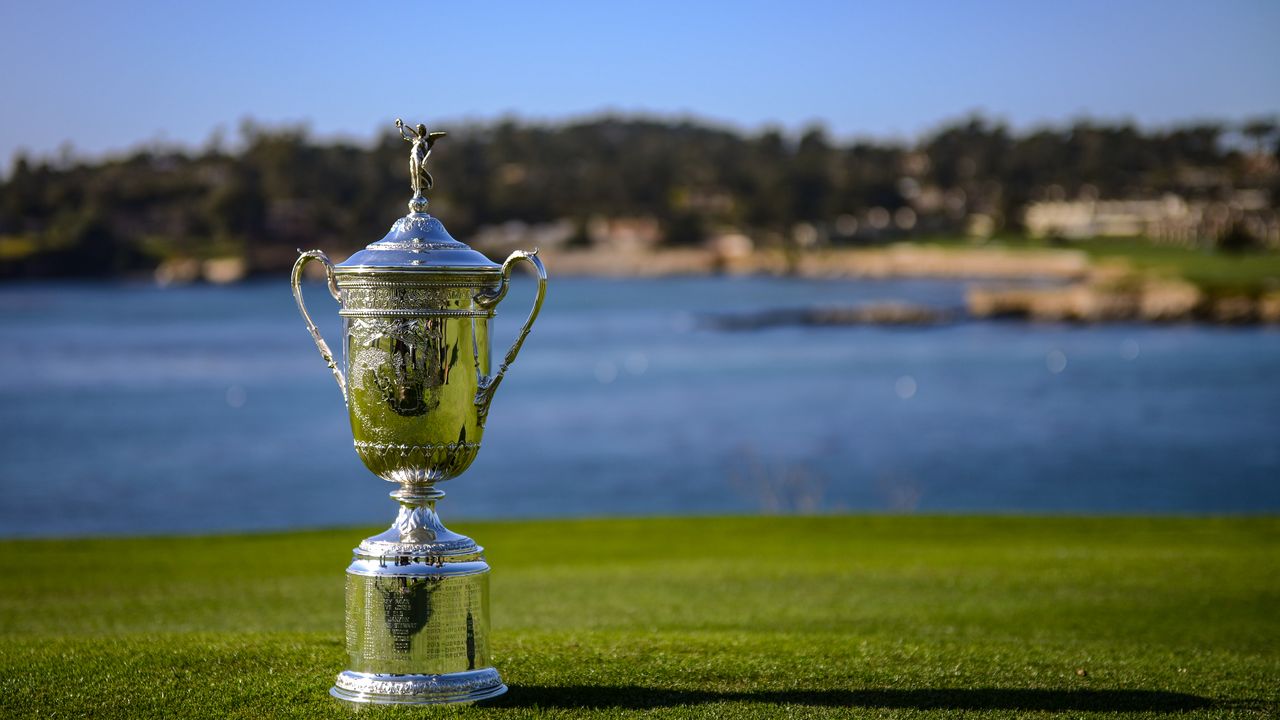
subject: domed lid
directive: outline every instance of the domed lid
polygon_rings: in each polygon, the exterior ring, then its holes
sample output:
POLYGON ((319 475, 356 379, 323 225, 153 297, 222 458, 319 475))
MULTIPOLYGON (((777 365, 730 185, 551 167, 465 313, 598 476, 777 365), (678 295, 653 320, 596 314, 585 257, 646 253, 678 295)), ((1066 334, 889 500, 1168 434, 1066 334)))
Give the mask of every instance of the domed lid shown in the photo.
POLYGON ((370 271, 437 271, 500 272, 501 266, 491 261, 484 255, 452 237, 439 220, 424 212, 412 212, 394 222, 386 237, 353 254, 335 267, 337 272, 370 271))
POLYGON ((415 193, 409 203, 410 213, 394 222, 386 236, 352 255, 335 267, 337 273, 390 271, 403 272, 467 272, 500 273, 501 266, 450 235, 441 222, 426 212, 428 201, 422 192, 433 187, 433 179, 426 167, 434 142, 444 136, 446 132, 428 132, 422 123, 411 129, 397 118, 396 125, 404 139, 411 143, 410 158, 411 187, 415 193))

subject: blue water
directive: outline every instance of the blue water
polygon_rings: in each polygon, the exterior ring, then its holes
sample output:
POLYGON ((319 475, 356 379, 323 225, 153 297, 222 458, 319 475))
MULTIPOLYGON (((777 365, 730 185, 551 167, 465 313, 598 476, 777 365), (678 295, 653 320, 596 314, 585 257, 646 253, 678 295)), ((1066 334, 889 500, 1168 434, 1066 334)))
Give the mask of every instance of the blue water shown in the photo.
MULTIPOLYGON (((895 298, 952 309, 962 307, 964 286, 958 282, 749 279, 590 280, 554 278, 543 315, 495 400, 480 458, 462 478, 446 483, 445 518, 842 511, 1164 513, 1280 512, 1280 330, 1197 326, 1070 326, 972 322, 929 328, 776 328, 752 333, 703 329, 699 315, 895 298)), ((387 522, 393 510, 388 485, 365 471, 353 451, 340 395, 300 322, 284 280, 228 288, 42 284, 0 286, 0 536, 28 536, 202 532, 387 522)), ((499 338, 512 334, 533 287, 518 283, 501 308, 499 338)), ((332 342, 338 332, 336 308, 317 285, 309 300, 332 342)))

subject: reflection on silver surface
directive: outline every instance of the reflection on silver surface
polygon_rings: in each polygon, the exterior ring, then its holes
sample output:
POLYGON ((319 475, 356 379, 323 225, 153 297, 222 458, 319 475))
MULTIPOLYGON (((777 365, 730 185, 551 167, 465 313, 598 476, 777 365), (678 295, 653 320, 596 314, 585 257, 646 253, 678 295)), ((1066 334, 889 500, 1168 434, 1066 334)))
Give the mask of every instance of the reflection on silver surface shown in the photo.
POLYGON ((301 253, 291 277, 295 300, 322 358, 332 371, 346 404, 357 454, 372 473, 400 486, 392 495, 401 508, 389 530, 361 542, 348 569, 346 631, 349 670, 340 675, 331 693, 342 700, 360 703, 436 703, 469 702, 497 695, 506 689, 489 660, 488 565, 475 541, 447 530, 434 509, 443 494, 435 484, 460 476, 477 456, 490 405, 508 367, 513 363, 541 308, 546 288, 546 271, 536 252, 516 251, 500 266, 449 236, 441 223, 425 213, 427 202, 421 191, 434 183, 425 166, 433 142, 444 133, 427 133, 422 125, 404 137, 413 143, 414 196, 407 216, 395 222, 387 236, 336 266, 318 249, 301 253), (532 265, 539 279, 532 309, 496 372, 491 372, 490 322, 507 292, 513 267, 523 261, 532 265), (342 362, 338 362, 305 308, 300 285, 303 268, 311 261, 321 262, 343 319, 342 362))

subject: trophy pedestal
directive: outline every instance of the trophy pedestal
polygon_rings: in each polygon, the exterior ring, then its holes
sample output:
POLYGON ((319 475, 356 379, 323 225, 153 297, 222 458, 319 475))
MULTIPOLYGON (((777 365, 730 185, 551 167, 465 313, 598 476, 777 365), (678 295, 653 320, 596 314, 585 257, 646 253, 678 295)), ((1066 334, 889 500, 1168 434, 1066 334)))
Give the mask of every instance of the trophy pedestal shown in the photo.
POLYGON ((350 703, 400 704, 468 703, 500 695, 507 689, 489 658, 489 565, 484 561, 483 550, 469 538, 447 530, 440 523, 432 501, 423 505, 405 504, 391 530, 361 542, 347 571, 346 596, 346 648, 350 658, 348 669, 340 674, 330 694, 350 703))

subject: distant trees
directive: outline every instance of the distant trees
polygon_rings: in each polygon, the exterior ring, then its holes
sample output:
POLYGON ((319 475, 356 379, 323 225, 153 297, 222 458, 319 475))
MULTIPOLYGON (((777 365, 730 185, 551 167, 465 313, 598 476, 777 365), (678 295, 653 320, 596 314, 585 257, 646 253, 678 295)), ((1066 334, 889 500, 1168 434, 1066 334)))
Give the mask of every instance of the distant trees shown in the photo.
MULTIPOLYGON (((1018 231, 1026 203, 1047 198, 1156 196, 1172 191, 1190 199, 1215 199, 1244 188, 1280 192, 1276 158, 1280 137, 1275 119, 1258 119, 1233 127, 1203 123, 1161 130, 1088 122, 1015 133, 1001 123, 975 116, 949 124, 912 145, 836 141, 817 125, 794 137, 773 129, 750 135, 692 122, 611 117, 559 126, 506 121, 452 129, 431 158, 438 187, 431 193, 432 209, 462 238, 485 225, 513 220, 543 222, 566 218, 582 229, 595 216, 645 216, 658 220, 670 244, 692 244, 721 229, 745 232, 764 242, 786 242, 799 223, 836 237, 883 238, 915 232, 960 232, 971 215, 980 214, 1005 231, 1018 231)), ((300 128, 271 128, 245 123, 235 152, 218 136, 197 152, 155 148, 91 164, 68 156, 38 160, 19 156, 0 186, 0 275, 105 274, 148 270, 166 258, 244 257, 256 269, 276 269, 301 245, 351 249, 379 237, 409 199, 405 143, 388 131, 368 146, 316 141, 300 128)))
POLYGON ((1276 118, 1257 118, 1244 123, 1241 128, 1241 133, 1255 143, 1256 150, 1259 154, 1266 153, 1269 147, 1273 147, 1280 125, 1276 118))

